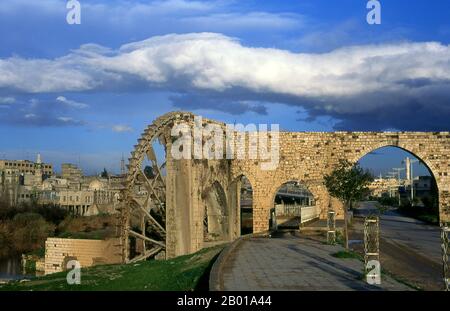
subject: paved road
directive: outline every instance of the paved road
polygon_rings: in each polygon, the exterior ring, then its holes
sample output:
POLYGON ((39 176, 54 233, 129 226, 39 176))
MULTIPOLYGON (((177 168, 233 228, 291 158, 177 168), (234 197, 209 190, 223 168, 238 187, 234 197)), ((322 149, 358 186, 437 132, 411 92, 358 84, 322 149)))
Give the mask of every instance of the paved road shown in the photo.
MULTIPOLYGON (((380 246, 380 258, 383 269, 387 270, 399 277, 420 288, 426 290, 443 290, 441 251, 440 242, 440 228, 436 226, 432 226, 417 220, 407 217, 401 216, 393 208, 380 217, 380 233, 381 237, 380 246)), ((350 232, 352 237, 356 241, 363 239, 363 223, 362 219, 355 219, 354 224, 350 232)), ((366 214, 376 209, 374 202, 363 202, 358 210, 363 214, 366 214)), ((362 245, 355 244, 351 246, 356 250, 362 251, 362 245)))
MULTIPOLYGON (((380 231, 381 237, 406 246, 412 250, 422 255, 427 257, 438 264, 442 264, 440 237, 440 227, 428 225, 423 222, 407 217, 401 215, 394 210, 390 210, 380 217, 380 231)), ((375 202, 361 202, 358 209, 362 214, 366 214, 370 211, 376 209, 375 202)))
POLYGON ((364 263, 356 259, 341 259, 331 256, 338 251, 343 250, 342 246, 332 246, 304 237, 287 236, 279 238, 253 238, 243 241, 233 252, 231 257, 225 264, 223 271, 223 290, 230 290, 367 290, 406 290, 410 288, 387 277, 382 278, 382 287, 369 285, 360 279, 364 263))

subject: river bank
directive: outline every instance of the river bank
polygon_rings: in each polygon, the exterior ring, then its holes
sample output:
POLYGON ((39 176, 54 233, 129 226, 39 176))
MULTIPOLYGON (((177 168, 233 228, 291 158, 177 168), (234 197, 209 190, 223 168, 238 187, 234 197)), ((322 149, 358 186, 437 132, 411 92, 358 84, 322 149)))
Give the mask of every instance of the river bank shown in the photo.
POLYGON ((36 276, 36 272, 25 271, 22 263, 22 257, 19 255, 10 255, 12 256, 0 258, 0 283, 4 283, 9 281, 25 279, 29 279, 36 276))

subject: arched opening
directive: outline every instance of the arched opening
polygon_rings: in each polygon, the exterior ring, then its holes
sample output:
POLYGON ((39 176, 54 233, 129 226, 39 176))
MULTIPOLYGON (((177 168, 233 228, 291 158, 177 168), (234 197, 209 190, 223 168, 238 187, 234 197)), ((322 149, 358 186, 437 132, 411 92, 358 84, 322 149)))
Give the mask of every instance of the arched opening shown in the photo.
POLYGON ((361 167, 368 169, 373 174, 374 180, 369 186, 370 192, 367 199, 371 199, 377 201, 383 205, 393 207, 400 213, 432 224, 439 224, 439 195, 436 181, 431 170, 423 160, 406 150, 396 147, 388 146, 379 148, 368 153, 358 161, 361 167))
POLYGON ((205 203, 204 226, 204 242, 209 242, 226 241, 229 237, 229 219, 226 195, 224 190, 220 183, 216 181, 212 185, 208 191, 206 191, 205 203))
POLYGON ((371 214, 379 215, 379 249, 381 268, 408 283, 425 290, 442 290, 441 268, 442 270, 439 222, 439 205, 438 187, 432 171, 424 161, 407 150, 393 146, 387 146, 373 150, 358 160, 359 166, 372 172, 374 180, 369 186, 369 192, 364 200, 358 203, 354 210, 354 216, 349 232, 350 249, 364 253, 364 217, 371 214))
POLYGON ((240 228, 240 235, 250 234, 253 233, 253 189, 251 184, 249 180, 246 176, 242 175, 232 184, 237 188, 232 189, 239 192, 238 203, 238 213, 240 228))
MULTIPOLYGON (((159 137, 154 137, 148 145, 144 145, 141 150, 142 155, 142 159, 136 169, 137 173, 133 183, 133 196, 132 207, 129 217, 129 226, 133 234, 128 236, 128 249, 130 261, 136 258, 143 259, 156 257, 159 258, 165 258, 165 225, 166 191, 165 187, 166 169, 166 151, 163 143, 159 137)), ((111 196, 111 204, 113 199, 111 196)))
POLYGON ((298 229, 301 225, 318 219, 320 214, 315 204, 315 200, 313 194, 309 191, 305 185, 297 181, 290 181, 281 185, 277 190, 274 197, 273 206, 270 217, 270 228, 274 230, 279 229, 298 229))
POLYGON ((240 231, 241 235, 253 233, 253 189, 251 184, 249 180, 244 176, 242 176, 240 182, 241 182, 240 193, 240 222, 241 226, 240 231))

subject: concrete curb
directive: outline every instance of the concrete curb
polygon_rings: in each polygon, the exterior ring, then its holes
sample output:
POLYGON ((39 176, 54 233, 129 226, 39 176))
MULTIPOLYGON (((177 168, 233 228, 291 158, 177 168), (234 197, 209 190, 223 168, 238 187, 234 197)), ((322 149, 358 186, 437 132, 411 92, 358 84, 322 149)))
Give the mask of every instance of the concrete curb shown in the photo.
POLYGON ((231 256, 232 253, 241 245, 244 240, 256 237, 262 237, 269 236, 271 232, 267 231, 268 232, 257 233, 245 235, 240 237, 223 249, 214 263, 211 269, 209 279, 209 291, 223 291, 223 270, 227 261, 231 256))

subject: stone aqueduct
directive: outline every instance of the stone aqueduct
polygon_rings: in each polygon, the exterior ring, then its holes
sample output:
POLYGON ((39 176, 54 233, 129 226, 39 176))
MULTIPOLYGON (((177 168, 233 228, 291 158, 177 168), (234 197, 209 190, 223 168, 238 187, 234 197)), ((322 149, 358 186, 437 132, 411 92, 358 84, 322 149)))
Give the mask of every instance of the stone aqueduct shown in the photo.
MULTIPOLYGON (((171 112, 155 120, 143 133, 129 159, 127 182, 121 212, 121 237, 124 262, 131 262, 153 256, 157 256, 169 258, 197 251, 205 246, 204 231, 206 213, 220 214, 224 241, 231 241, 240 235, 240 177, 245 176, 250 181, 253 191, 253 232, 261 232, 269 229, 269 215, 277 189, 286 181, 299 181, 308 187, 321 211, 321 217, 326 218, 326 212, 330 206, 342 217, 342 207, 338 201, 330 197, 323 183, 323 176, 331 171, 341 158, 355 162, 370 152, 385 146, 395 146, 410 152, 423 161, 435 177, 439 193, 440 221, 450 221, 450 132, 279 132, 280 142, 279 164, 276 170, 261 170, 258 160, 240 159, 207 160, 203 159, 181 160, 173 159, 170 152, 166 152, 165 163, 160 166, 152 144, 157 140, 169 151, 174 140, 171 136, 171 128, 180 121, 194 125, 194 115, 186 112, 171 112), (208 212, 209 205, 220 205, 219 210, 208 212), (144 172, 145 163, 152 167, 150 174, 144 172)), ((211 123, 220 125, 225 129, 225 124, 211 120, 202 119, 204 124, 211 123)))

